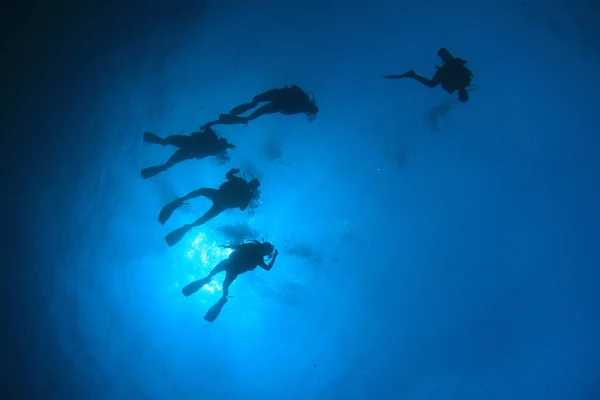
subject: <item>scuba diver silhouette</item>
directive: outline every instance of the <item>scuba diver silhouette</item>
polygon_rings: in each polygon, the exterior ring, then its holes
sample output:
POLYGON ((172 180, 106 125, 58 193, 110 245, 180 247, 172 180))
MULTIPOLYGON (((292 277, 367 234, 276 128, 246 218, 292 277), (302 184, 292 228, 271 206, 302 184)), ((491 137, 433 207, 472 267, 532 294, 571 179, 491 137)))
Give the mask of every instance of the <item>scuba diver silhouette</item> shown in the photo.
POLYGON ((222 272, 227 272, 223 284, 223 290, 222 295, 218 302, 212 306, 205 315, 204 319, 209 322, 213 322, 218 316, 224 305, 228 300, 229 287, 240 274, 253 270, 258 266, 267 271, 271 270, 278 255, 278 252, 270 242, 261 242, 254 240, 238 245, 221 245, 220 247, 234 249, 228 258, 218 263, 205 278, 194 281, 182 288, 182 294, 187 297, 193 294, 211 281, 215 275, 222 272), (266 264, 265 257, 271 258, 269 264, 266 264))
POLYGON ((238 208, 243 212, 253 201, 258 199, 259 193, 260 181, 255 178, 248 182, 246 180, 234 175, 241 171, 238 169, 231 169, 226 175, 227 181, 220 185, 219 189, 209 188, 203 188, 193 191, 182 197, 177 199, 163 207, 160 212, 158 220, 162 225, 168 220, 174 211, 188 200, 201 196, 204 196, 213 202, 212 207, 201 217, 193 223, 184 225, 168 234, 165 239, 169 247, 174 246, 193 228, 204 224, 226 210, 231 209, 238 208))
POLYGON ((254 97, 252 102, 239 105, 233 108, 229 114, 221 114, 218 120, 212 121, 207 123, 202 127, 209 127, 218 124, 245 124, 263 115, 269 114, 280 113, 286 115, 293 115, 303 113, 307 114, 307 119, 311 122, 315 119, 319 110, 313 97, 298 86, 294 85, 293 86, 269 90, 254 97), (242 114, 256 107, 262 102, 269 102, 255 110, 247 117, 239 116, 242 114))
POLYGON ((451 94, 458 90, 458 97, 461 102, 465 102, 469 100, 468 89, 474 74, 464 65, 468 62, 459 58, 454 58, 446 48, 440 48, 437 53, 443 62, 442 66, 436 66, 437 70, 435 74, 431 80, 416 74, 414 70, 398 75, 388 75, 383 77, 387 79, 391 79, 412 78, 431 88, 435 87, 441 84, 442 88, 451 94))
POLYGON ((171 145, 179 148, 168 160, 164 165, 145 168, 141 172, 142 179, 146 179, 154 176, 185 160, 205 158, 211 156, 218 156, 226 153, 228 149, 235 149, 236 146, 228 142, 227 139, 219 137, 217 133, 209 127, 200 132, 194 132, 190 135, 172 135, 165 138, 162 138, 151 132, 145 132, 143 136, 144 141, 150 143, 159 144, 163 146, 171 145))

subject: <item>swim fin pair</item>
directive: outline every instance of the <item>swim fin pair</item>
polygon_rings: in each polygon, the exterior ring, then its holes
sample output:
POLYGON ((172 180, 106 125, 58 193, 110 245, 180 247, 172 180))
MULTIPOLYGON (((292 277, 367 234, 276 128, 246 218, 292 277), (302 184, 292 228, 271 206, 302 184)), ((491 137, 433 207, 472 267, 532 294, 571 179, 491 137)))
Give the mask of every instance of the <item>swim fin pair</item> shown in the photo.
MULTIPOLYGON (((206 277, 190 283, 185 286, 181 289, 181 293, 187 297, 191 296, 212 280, 212 276, 208 276, 206 277)), ((227 301, 227 297, 221 297, 207 312, 204 316, 204 319, 209 322, 213 322, 219 315, 224 306, 227 301)))
MULTIPOLYGON (((168 168, 165 164, 160 166, 154 166, 145 168, 141 171, 141 175, 143 179, 147 179, 156 175, 164 171, 168 168)), ((168 145, 166 140, 151 132, 144 132, 143 136, 143 140, 148 143, 159 144, 163 146, 168 145)))
MULTIPOLYGON (((208 276, 202 279, 194 281, 182 288, 182 294, 187 297, 188 297, 195 293, 212 280, 212 276, 208 276)), ((228 300, 228 297, 221 297, 218 302, 211 307, 205 315, 204 319, 209 322, 214 322, 219 315, 223 307, 228 300)))

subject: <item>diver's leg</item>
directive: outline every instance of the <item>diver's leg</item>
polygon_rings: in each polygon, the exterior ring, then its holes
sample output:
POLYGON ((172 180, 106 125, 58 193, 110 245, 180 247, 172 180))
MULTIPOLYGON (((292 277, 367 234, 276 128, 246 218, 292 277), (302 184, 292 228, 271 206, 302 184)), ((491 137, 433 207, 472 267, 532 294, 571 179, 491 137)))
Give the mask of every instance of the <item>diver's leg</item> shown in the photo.
POLYGON ((164 145, 171 145, 180 148, 184 148, 189 146, 192 138, 190 136, 182 135, 171 135, 161 140, 163 140, 164 145))
POLYGON ((438 74, 437 71, 433 79, 429 79, 424 77, 417 74, 413 71, 409 71, 406 76, 407 78, 411 78, 416 80, 421 83, 431 88, 433 88, 440 84, 440 82, 438 78, 437 79, 438 74))
POLYGON ((228 270, 225 278, 223 284, 222 298, 227 298, 229 293, 229 288, 233 281, 237 278, 238 274, 232 271, 228 270))
POLYGON ((228 267, 231 260, 229 258, 224 260, 223 260, 216 265, 210 272, 208 276, 212 278, 213 277, 217 274, 226 271, 228 267))
POLYGON ((201 188, 197 190, 192 192, 180 198, 176 199, 162 208, 159 214, 158 220, 163 226, 176 209, 185 203, 185 201, 201 196, 203 196, 214 202, 218 195, 218 190, 210 188, 201 188))
POLYGON ((196 154, 184 149, 179 149, 170 157, 166 163, 162 165, 145 168, 141 171, 141 175, 143 179, 147 179, 156 175, 170 168, 180 162, 191 159, 196 158, 196 154))
POLYGON ((271 102, 259 108, 253 112, 246 118, 248 121, 253 120, 263 115, 277 113, 282 111, 282 107, 276 102, 271 102))
POLYGON ((230 112, 231 115, 237 116, 244 113, 257 106, 260 103, 252 101, 254 102, 241 104, 233 108, 230 112))
POLYGON ((225 211, 225 208, 221 206, 214 203, 208 211, 201 217, 191 224, 190 225, 190 229, 194 227, 200 226, 204 224, 210 220, 214 218, 224 211, 225 211))
POLYGON ((210 188, 201 188, 199 189, 191 192, 179 199, 183 202, 200 196, 201 196, 205 197, 214 202, 217 198, 219 193, 218 189, 210 188))
POLYGON ((227 270, 227 274, 223 283, 223 290, 222 295, 218 302, 213 305, 208 311, 205 315, 204 319, 209 322, 214 322, 219 315, 223 307, 228 300, 229 287, 238 275, 227 270))
POLYGON ((217 124, 230 125, 243 123, 247 120, 243 117, 233 114, 220 114, 218 120, 212 121, 205 124, 201 126, 201 129, 208 129, 217 124))
POLYGON ((283 89, 279 88, 277 89, 272 89, 268 91, 262 93, 258 95, 253 98, 253 103, 257 104, 263 102, 270 102, 278 100, 282 92, 286 90, 287 89, 283 89))
POLYGON ((181 162, 192 159, 196 158, 194 153, 186 149, 179 149, 171 156, 165 164, 165 168, 169 168, 181 162))
POLYGON ((417 75, 414 70, 410 70, 405 73, 396 75, 392 75, 384 76, 384 78, 389 79, 397 79, 410 78, 414 79, 431 88, 432 88, 440 84, 439 79, 437 79, 437 72, 432 81, 424 77, 417 75))
POLYGON ((153 166, 145 168, 141 170, 141 175, 143 179, 147 179, 159 174, 160 173, 166 170, 168 168, 164 165, 161 165, 157 166, 153 166))
POLYGON ((219 119, 219 123, 221 124, 228 125, 239 124, 243 124, 247 122, 247 120, 245 117, 232 114, 220 114, 219 119))
POLYGON ((214 205, 200 218, 191 224, 187 224, 169 233, 165 238, 165 240, 169 247, 173 246, 183 239, 186 234, 194 228, 202 225, 219 214, 226 209, 221 207, 214 205))
POLYGON ((204 124, 200 127, 201 130, 208 129, 215 125, 223 123, 219 120, 213 120, 215 121, 211 121, 204 124))
POLYGON ((164 146, 166 145, 163 138, 162 138, 155 134, 151 132, 144 132, 143 136, 143 140, 148 143, 156 144, 160 144, 164 146))
POLYGON ((189 193, 180 199, 184 201, 195 198, 201 196, 205 197, 213 202, 215 202, 218 197, 219 193, 218 189, 210 188, 201 188, 196 190, 189 193))
POLYGON ((192 282, 182 288, 182 294, 185 296, 189 296, 196 292, 211 281, 215 275, 226 270, 230 261, 231 260, 227 259, 222 261, 213 268, 207 276, 201 279, 192 282))
POLYGON ((383 78, 390 79, 401 79, 413 76, 416 73, 412 70, 402 74, 395 74, 384 76, 383 77, 383 78))
POLYGON ((239 105, 235 107, 231 110, 230 114, 236 116, 246 112, 253 108, 257 106, 262 102, 270 102, 275 101, 279 98, 281 93, 283 89, 272 89, 258 95, 253 98, 252 102, 239 105))

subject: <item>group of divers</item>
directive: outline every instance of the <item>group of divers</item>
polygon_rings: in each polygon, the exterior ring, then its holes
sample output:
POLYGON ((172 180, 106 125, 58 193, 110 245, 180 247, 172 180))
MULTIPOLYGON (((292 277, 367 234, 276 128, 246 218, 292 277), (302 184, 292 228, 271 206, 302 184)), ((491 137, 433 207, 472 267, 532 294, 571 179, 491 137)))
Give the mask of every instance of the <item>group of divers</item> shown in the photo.
MULTIPOLYGON (((142 139, 146 142, 178 148, 165 164, 146 168, 140 172, 144 179, 152 177, 186 160, 226 156, 228 150, 237 148, 225 138, 221 137, 212 127, 219 124, 228 125, 240 124, 244 125, 264 115, 279 113, 285 115, 305 114, 310 122, 315 119, 319 109, 313 96, 298 86, 294 85, 269 90, 254 97, 251 102, 236 106, 227 114, 220 114, 219 119, 204 124, 198 132, 193 132, 189 135, 174 135, 163 138, 151 132, 145 132, 142 139), (242 116, 252 110, 248 116, 242 116)), ((206 223, 226 210, 238 208, 243 211, 257 202, 259 195, 260 180, 252 177, 249 181, 239 175, 241 169, 233 168, 225 176, 225 181, 217 188, 200 188, 164 206, 159 213, 158 221, 164 225, 175 210, 190 200, 202 196, 211 201, 212 205, 200 218, 169 233, 165 239, 169 247, 176 245, 189 231, 206 223)), ((227 258, 216 265, 206 277, 192 282, 182 288, 183 296, 190 296, 212 280, 217 273, 225 272, 222 295, 216 304, 211 307, 204 317, 206 321, 212 322, 217 318, 228 298, 230 286, 237 276, 260 267, 267 271, 271 270, 278 255, 273 243, 262 241, 253 240, 238 244, 220 246, 233 250, 227 258)), ((451 94, 456 92, 461 102, 467 102, 473 74, 465 65, 467 61, 452 56, 446 48, 440 48, 437 54, 443 60, 431 80, 417 74, 413 70, 397 75, 387 75, 382 78, 391 79, 411 78, 431 88, 441 85, 444 90, 451 94)))

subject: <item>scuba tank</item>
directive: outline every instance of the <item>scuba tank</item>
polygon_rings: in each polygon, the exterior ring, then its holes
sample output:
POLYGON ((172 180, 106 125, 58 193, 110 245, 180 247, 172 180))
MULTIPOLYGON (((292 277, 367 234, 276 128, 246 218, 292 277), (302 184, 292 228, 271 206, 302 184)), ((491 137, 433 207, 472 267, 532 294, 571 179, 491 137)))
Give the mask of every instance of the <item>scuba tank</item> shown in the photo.
POLYGON ((449 51, 445 48, 440 48, 438 51, 437 55, 441 58, 445 65, 453 61, 455 59, 454 58, 449 51))

